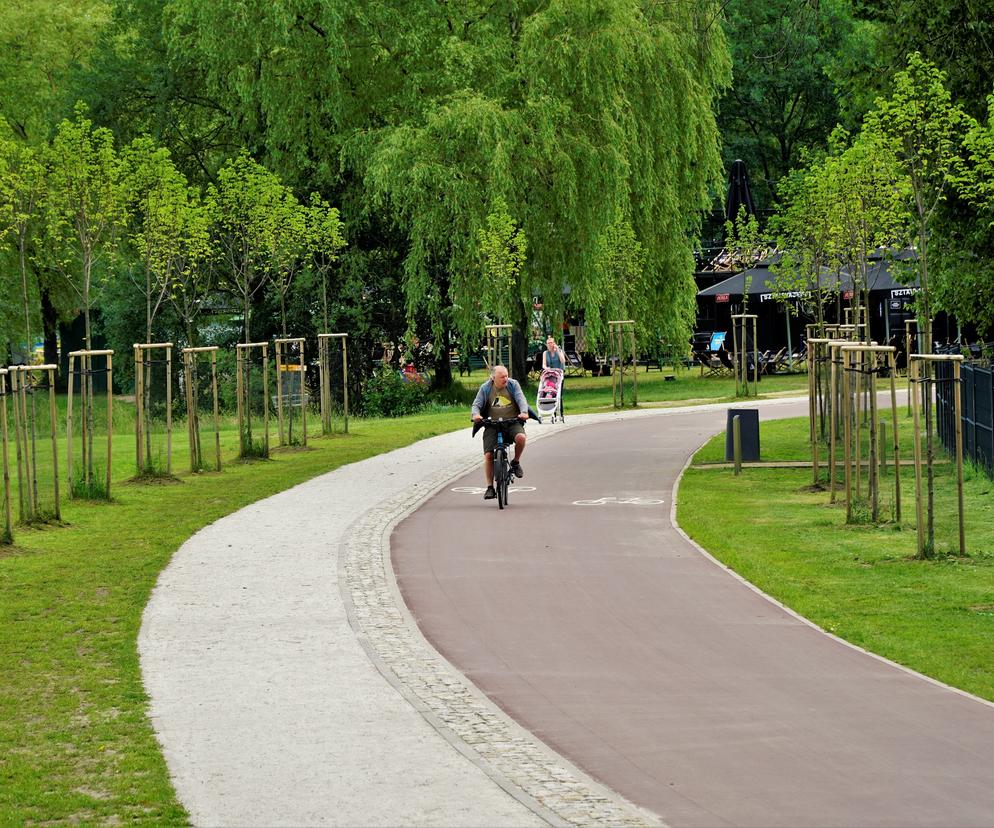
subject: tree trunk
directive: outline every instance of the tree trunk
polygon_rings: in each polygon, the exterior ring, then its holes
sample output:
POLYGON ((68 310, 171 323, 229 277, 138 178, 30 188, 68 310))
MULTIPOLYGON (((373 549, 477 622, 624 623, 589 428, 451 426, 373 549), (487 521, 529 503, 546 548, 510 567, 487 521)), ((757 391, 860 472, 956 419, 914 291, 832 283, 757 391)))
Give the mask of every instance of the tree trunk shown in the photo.
POLYGON ((243 310, 244 332, 244 341, 247 345, 250 341, 250 324, 251 302, 249 291, 246 289, 243 293, 243 310))
MULTIPOLYGON (((58 314, 47 289, 40 290, 41 308, 44 342, 44 359, 46 364, 60 365, 58 346, 58 314)), ((65 377, 61 376, 57 381, 57 390, 64 391, 66 386, 65 377)))
MULTIPOLYGON (((143 399, 142 403, 143 419, 142 428, 145 437, 144 468, 140 469, 140 473, 151 471, 153 467, 152 454, 151 426, 152 422, 151 403, 151 391, 154 374, 154 361, 151 357, 151 351, 140 350, 137 357, 143 361, 143 382, 140 391, 143 399), (149 370, 147 374, 144 370, 147 365, 149 370)), ((150 271, 146 261, 145 271, 146 277, 146 344, 152 343, 152 288, 150 271)))
POLYGON ((330 333, 328 326, 328 305, 327 282, 327 272, 325 268, 322 268, 322 292, 323 314, 323 333, 330 333))
MULTIPOLYGON (((30 312, 26 248, 27 241, 26 234, 22 232, 19 238, 19 259, 22 281, 22 294, 25 325, 25 338, 27 345, 27 350, 25 356, 25 362, 29 365, 33 363, 34 341, 31 333, 30 312)), ((31 516, 34 520, 38 515, 38 485, 36 439, 36 417, 35 394, 31 392, 30 397, 31 408, 29 418, 30 462, 32 467, 30 478, 33 491, 33 499, 28 500, 35 505, 35 513, 31 516)), ((25 373, 22 377, 23 384, 29 382, 28 377, 25 373)))
POLYGON ((524 384, 527 379, 527 353, 529 338, 529 313, 524 301, 519 298, 515 301, 513 310, 514 318, 514 326, 512 330, 512 365, 508 367, 513 378, 524 384))
POLYGON ((31 335, 30 310, 26 249, 27 240, 25 234, 21 233, 19 241, 19 259, 22 281, 22 294, 25 328, 25 337, 28 349, 27 362, 31 362, 31 353, 33 350, 33 339, 31 335))
MULTIPOLYGON (((86 481, 88 485, 94 478, 93 449, 93 431, 94 423, 93 410, 94 394, 92 368, 92 357, 88 356, 83 363, 87 368, 80 387, 83 394, 84 415, 86 419, 86 443, 85 447, 86 457, 86 481)), ((92 271, 92 262, 87 256, 84 260, 83 285, 83 296, 85 333, 84 337, 86 351, 92 350, 92 339, 90 307, 90 283, 92 271)))
POLYGON ((451 340, 451 332, 446 328, 436 339, 434 353, 434 373, 431 389, 444 389, 450 387, 453 381, 451 365, 449 355, 451 340))
POLYGON ((152 292, 151 277, 146 265, 146 343, 152 343, 152 292))
MULTIPOLYGON (((924 385, 925 393, 924 408, 926 436, 927 504, 926 509, 927 519, 926 548, 929 554, 934 554, 935 546, 934 517, 934 446, 932 420, 933 414, 931 383, 926 381, 924 385)), ((919 255, 920 281, 925 333, 922 344, 923 353, 932 354, 932 336, 931 315, 928 288, 927 242, 924 218, 919 226, 919 255)), ((930 379, 933 371, 931 361, 924 361, 924 376, 926 380, 930 379)))

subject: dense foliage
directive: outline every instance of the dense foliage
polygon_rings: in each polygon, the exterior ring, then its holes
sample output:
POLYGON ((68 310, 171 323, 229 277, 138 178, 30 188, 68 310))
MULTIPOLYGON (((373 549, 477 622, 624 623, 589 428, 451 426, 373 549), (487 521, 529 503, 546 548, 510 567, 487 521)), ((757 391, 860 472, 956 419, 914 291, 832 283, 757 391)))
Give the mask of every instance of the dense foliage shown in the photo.
POLYGON ((879 54, 880 28, 855 16, 850 0, 742 0, 726 5, 726 26, 733 59, 733 83, 721 100, 719 121, 726 167, 735 157, 745 160, 750 171, 755 200, 761 209, 776 206, 780 180, 803 161, 804 153, 825 148, 832 129, 840 122, 850 128, 856 125, 877 91, 872 70, 879 54))
POLYGON ((434 343, 436 384, 448 383, 450 346, 475 347, 485 323, 511 322, 523 360, 537 301, 551 329, 568 317, 585 322, 591 348, 601 346, 606 318, 635 317, 644 347, 683 340, 694 319, 693 249, 702 219, 721 194, 722 163, 741 156, 750 164, 760 206, 781 202, 799 269, 858 264, 854 224, 872 224, 864 239, 926 246, 930 302, 983 326, 991 323, 991 206, 979 183, 991 165, 986 97, 991 92, 988 2, 752 0, 657 3, 646 0, 464 0, 444 4, 286 0, 250 4, 237 0, 33 0, 0 10, 0 172, 7 220, 0 219, 0 346, 16 347, 41 333, 53 349, 56 323, 92 309, 97 330, 118 342, 161 336, 193 345, 209 330, 241 325, 243 339, 347 329, 355 368, 368 375, 383 341, 400 357, 416 338, 434 343), (877 221, 884 206, 868 204, 857 156, 898 150, 882 146, 895 112, 873 102, 892 100, 913 49, 938 73, 961 120, 951 137, 957 162, 925 211, 893 218, 912 234, 877 221), (827 246, 844 204, 850 220, 848 253, 827 246), (144 306, 143 325, 132 312, 117 319, 131 286, 144 306), (84 183, 93 221, 79 213, 84 183))

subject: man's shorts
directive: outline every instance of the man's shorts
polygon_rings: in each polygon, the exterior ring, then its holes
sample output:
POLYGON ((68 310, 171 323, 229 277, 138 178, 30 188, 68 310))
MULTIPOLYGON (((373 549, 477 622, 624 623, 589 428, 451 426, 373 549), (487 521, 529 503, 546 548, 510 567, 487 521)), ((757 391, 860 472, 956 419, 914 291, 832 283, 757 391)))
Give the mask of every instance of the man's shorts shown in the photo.
MULTIPOLYGON (((504 435, 505 442, 509 445, 513 443, 515 437, 519 434, 524 434, 524 425, 522 421, 518 420, 505 428, 504 435)), ((484 447, 484 453, 491 453, 496 444, 497 436, 497 428, 493 427, 488 427, 484 429, 483 441, 484 447)))

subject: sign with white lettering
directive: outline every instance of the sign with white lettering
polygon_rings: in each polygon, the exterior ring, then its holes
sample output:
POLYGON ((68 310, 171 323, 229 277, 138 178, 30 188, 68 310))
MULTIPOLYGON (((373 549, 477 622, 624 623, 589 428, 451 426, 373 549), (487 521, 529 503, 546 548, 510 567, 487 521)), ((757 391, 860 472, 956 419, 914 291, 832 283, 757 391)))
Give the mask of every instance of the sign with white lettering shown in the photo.
POLYGON ((809 298, 811 294, 810 291, 789 291, 777 293, 768 293, 760 294, 760 301, 763 302, 774 300, 805 299, 809 298))

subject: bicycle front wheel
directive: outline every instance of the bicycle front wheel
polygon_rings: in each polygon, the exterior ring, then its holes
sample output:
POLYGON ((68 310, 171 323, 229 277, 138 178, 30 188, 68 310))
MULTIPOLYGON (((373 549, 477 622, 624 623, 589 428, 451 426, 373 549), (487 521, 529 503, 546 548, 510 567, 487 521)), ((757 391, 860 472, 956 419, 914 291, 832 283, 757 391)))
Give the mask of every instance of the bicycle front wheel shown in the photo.
POLYGON ((501 453, 496 460, 495 477, 495 485, 497 496, 499 509, 503 510, 507 502, 507 495, 508 477, 510 473, 506 456, 501 453))

